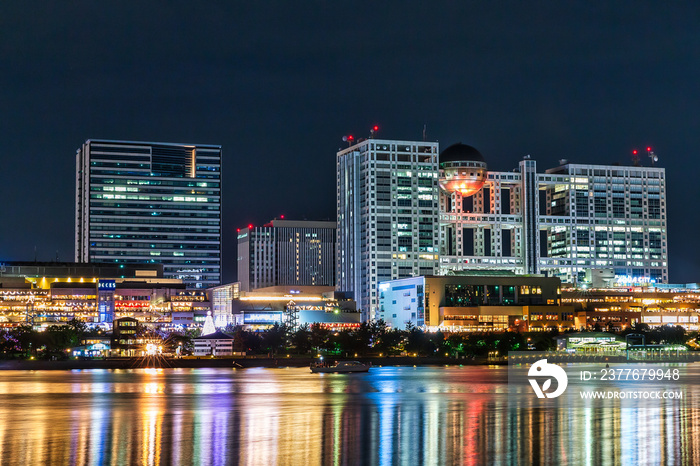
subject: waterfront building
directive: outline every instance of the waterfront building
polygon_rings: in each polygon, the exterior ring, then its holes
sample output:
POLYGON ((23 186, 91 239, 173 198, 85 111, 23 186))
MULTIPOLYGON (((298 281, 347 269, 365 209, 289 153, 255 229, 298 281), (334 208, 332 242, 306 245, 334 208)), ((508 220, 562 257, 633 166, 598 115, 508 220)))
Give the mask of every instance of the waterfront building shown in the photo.
POLYGON ((668 282, 668 266, 665 171, 659 167, 574 164, 562 159, 558 166, 539 174, 535 159, 526 156, 512 172, 489 171, 486 159, 476 148, 460 143, 447 147, 437 159, 438 143, 395 141, 367 139, 337 153, 338 289, 353 293, 366 319, 377 319, 377 286, 380 282, 415 276, 471 274, 475 271, 507 271, 519 274, 543 274, 560 278, 562 282, 582 286, 605 282, 618 284, 663 283, 668 282))
POLYGON ((193 339, 194 343, 194 356, 229 356, 233 355, 233 348, 234 338, 231 336, 220 331, 217 331, 212 333, 198 337, 193 339))
POLYGON ((378 283, 384 281, 422 275, 433 275, 436 271, 439 240, 438 217, 438 143, 375 139, 368 139, 337 152, 337 290, 352 292, 364 319, 375 319, 378 306, 378 283))
POLYGON ((233 314, 232 303, 240 297, 240 282, 221 285, 208 290, 211 301, 214 325, 218 328, 222 328, 232 323, 232 318, 233 314))
POLYGON ((297 221, 281 219, 275 219, 263 226, 251 226, 238 230, 238 276, 241 291, 248 291, 273 286, 335 286, 336 223, 325 221, 297 221))
POLYGON ((358 328, 361 322, 361 313, 356 310, 355 302, 344 293, 336 292, 332 286, 302 286, 298 287, 278 286, 258 289, 250 292, 242 291, 236 295, 231 295, 231 289, 226 284, 210 290, 212 303, 220 303, 215 308, 215 324, 219 329, 228 325, 242 326, 245 330, 258 331, 266 330, 276 324, 280 325, 284 324, 295 330, 304 325, 319 324, 325 327, 336 330, 358 328))
POLYGON ((422 276, 379 283, 379 308, 377 318, 384 320, 391 328, 403 329, 408 324, 433 330, 438 329, 445 331, 499 331, 510 330, 530 331, 577 328, 574 316, 574 306, 561 304, 560 281, 557 277, 531 276, 521 276, 510 274, 485 274, 464 276, 422 276))
POLYGON ((615 288, 593 289, 562 289, 562 303, 574 306, 579 329, 597 329, 619 331, 632 327, 638 323, 645 324, 652 328, 667 325, 675 326, 679 325, 688 331, 700 331, 700 289, 697 283, 680 285, 646 283, 642 286, 627 286, 615 288))
POLYGON ((122 265, 141 263, 162 263, 165 278, 181 279, 189 288, 205 288, 219 284, 221 280, 221 146, 205 145, 99 140, 87 140, 76 152, 76 241, 75 260, 83 262, 109 262, 122 265))
POLYGON ((144 345, 143 339, 137 336, 138 320, 132 317, 123 317, 114 320, 113 325, 111 344, 112 355, 117 356, 135 356, 144 345))
POLYGON ((0 277, 0 326, 16 326, 22 324, 44 326, 64 323, 74 318, 84 322, 111 325, 115 320, 127 317, 134 318, 145 324, 162 327, 201 324, 210 308, 210 302, 204 290, 188 290, 181 280, 162 278, 162 266, 134 264, 121 266, 113 264, 43 263, 6 263, 0 277))
POLYGON ((579 354, 594 353, 607 353, 623 351, 627 348, 625 338, 611 333, 601 332, 574 332, 556 337, 558 351, 563 351, 574 352, 579 354))

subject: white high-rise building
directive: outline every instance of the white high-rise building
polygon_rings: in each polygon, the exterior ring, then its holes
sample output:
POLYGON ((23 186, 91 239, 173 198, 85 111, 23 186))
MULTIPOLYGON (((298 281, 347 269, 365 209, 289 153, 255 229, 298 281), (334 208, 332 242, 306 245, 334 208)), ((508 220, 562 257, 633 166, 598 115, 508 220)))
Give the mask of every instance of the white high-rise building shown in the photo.
POLYGON ((358 307, 362 310, 364 319, 375 319, 378 303, 377 286, 379 282, 407 277, 432 274, 436 271, 439 235, 438 220, 438 143, 373 139, 367 139, 337 153, 337 242, 338 246, 337 273, 338 291, 352 291, 358 307))
POLYGON ((76 261, 125 264, 144 263, 163 263, 163 277, 181 279, 190 288, 207 288, 219 284, 221 280, 221 146, 100 140, 87 140, 76 153, 76 261))
POLYGON ((512 172, 489 171, 484 157, 473 147, 462 144, 449 146, 438 156, 438 143, 367 139, 337 153, 338 290, 352 292, 366 319, 375 319, 378 302, 378 284, 385 281, 435 273, 441 275, 473 273, 480 270, 509 271, 522 274, 543 274, 559 277, 563 282, 581 285, 591 281, 592 271, 599 271, 618 284, 664 283, 668 281, 667 228, 665 193, 665 169, 658 167, 572 164, 562 160, 560 166, 538 173, 536 161, 526 156, 512 172))
POLYGON ((544 273, 572 284, 583 284, 590 280, 590 270, 612 270, 615 283, 626 284, 652 282, 665 284, 668 280, 667 240, 665 190, 665 169, 657 167, 571 164, 562 159, 560 166, 538 174, 535 160, 526 157, 513 172, 488 172, 483 156, 474 148, 463 144, 456 144, 444 150, 440 157, 440 180, 441 185, 440 222, 441 233, 439 274, 443 275, 478 270, 506 270, 528 274, 544 273))

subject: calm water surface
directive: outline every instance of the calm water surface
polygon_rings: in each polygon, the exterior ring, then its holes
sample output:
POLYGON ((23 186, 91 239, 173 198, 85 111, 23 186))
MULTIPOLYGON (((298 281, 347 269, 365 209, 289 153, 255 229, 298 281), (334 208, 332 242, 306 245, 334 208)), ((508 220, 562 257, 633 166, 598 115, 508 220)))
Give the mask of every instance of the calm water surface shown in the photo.
POLYGON ((308 368, 259 369, 197 369, 53 371, 0 371, 0 464, 282 464, 299 465, 334 464, 588 464, 700 464, 700 364, 683 366, 685 399, 659 403, 652 409, 618 409, 613 402, 603 408, 541 409, 508 398, 506 367, 374 367, 369 374, 310 374, 308 368))

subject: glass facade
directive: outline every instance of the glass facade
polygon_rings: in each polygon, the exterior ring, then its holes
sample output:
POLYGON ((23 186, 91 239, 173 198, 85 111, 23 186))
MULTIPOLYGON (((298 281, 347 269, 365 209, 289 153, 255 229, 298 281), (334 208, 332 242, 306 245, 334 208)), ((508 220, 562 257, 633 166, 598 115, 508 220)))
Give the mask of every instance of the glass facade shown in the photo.
POLYGON ((189 288, 205 288, 220 284, 221 277, 221 148, 217 146, 89 140, 77 151, 76 202, 76 262, 109 262, 121 264, 140 263, 163 263, 163 277, 181 279, 189 288))

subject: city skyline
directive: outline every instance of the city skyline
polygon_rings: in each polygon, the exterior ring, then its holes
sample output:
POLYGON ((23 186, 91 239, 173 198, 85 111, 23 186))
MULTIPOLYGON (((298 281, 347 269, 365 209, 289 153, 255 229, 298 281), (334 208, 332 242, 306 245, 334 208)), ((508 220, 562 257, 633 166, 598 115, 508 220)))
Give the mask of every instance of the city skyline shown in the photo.
POLYGON ((474 146, 487 158, 491 170, 508 170, 529 153, 542 166, 553 166, 563 157, 576 164, 631 164, 631 150, 642 150, 642 164, 649 165, 644 149, 651 145, 668 177, 669 282, 700 281, 700 251, 692 237, 699 221, 686 206, 700 197, 700 185, 694 181, 692 151, 698 145, 695 84, 699 73, 700 38, 693 32, 697 6, 611 5, 599 10, 580 3, 536 8, 513 3, 510 8, 477 4, 449 5, 446 10, 408 3, 401 10, 388 5, 372 5, 372 15, 365 16, 359 6, 326 5, 305 12, 275 1, 264 6, 195 8, 185 3, 168 4, 171 14, 161 17, 157 35, 150 24, 164 6, 155 3, 133 6, 46 3, 34 10, 20 4, 0 6, 0 29, 4 31, 0 57, 7 68, 0 75, 0 99, 5 110, 0 130, 5 143, 0 151, 7 177, 0 189, 6 220, 0 227, 0 260, 32 260, 63 260, 73 257, 74 152, 82 142, 91 138, 185 142, 222 145, 224 171, 223 218, 224 283, 235 279, 236 230, 283 214, 289 219, 335 220, 335 153, 345 146, 341 136, 367 137, 376 123, 382 139, 420 140, 425 126, 428 141, 440 141, 441 149, 459 141, 474 146))

